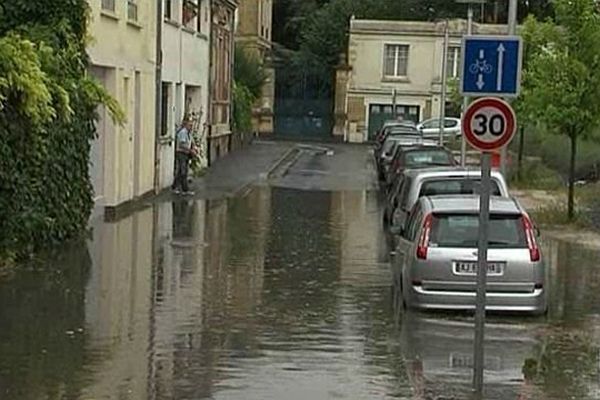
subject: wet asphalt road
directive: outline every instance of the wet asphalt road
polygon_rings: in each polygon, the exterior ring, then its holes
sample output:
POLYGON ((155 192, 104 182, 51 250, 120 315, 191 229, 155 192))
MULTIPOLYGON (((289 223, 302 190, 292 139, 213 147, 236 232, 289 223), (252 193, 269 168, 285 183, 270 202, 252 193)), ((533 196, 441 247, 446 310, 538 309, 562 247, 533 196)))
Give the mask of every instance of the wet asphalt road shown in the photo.
MULTIPOLYGON (((335 146, 334 156, 304 149, 288 172, 242 191, 233 198, 191 199, 167 198, 117 222, 97 224, 89 241, 71 245, 54 254, 44 266, 22 270, 0 282, 0 400, 111 399, 468 399, 472 359, 472 319, 465 315, 401 313, 392 308, 386 239, 381 228, 381 204, 367 147, 335 146)), ((549 240, 544 243, 552 293, 548 318, 491 317, 487 328, 486 361, 486 399, 600 399, 600 250, 549 240)))

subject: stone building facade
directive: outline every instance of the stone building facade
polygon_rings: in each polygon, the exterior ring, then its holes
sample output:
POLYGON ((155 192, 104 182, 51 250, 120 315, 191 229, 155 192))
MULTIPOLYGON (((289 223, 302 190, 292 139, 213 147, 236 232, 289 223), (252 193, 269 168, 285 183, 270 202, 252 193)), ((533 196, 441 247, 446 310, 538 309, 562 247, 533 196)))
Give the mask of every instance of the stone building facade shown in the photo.
POLYGON ((272 26, 273 0, 244 0, 240 5, 238 12, 238 20, 236 32, 236 45, 242 47, 247 52, 249 56, 258 59, 262 64, 267 77, 262 91, 262 95, 255 105, 253 112, 253 126, 256 133, 261 134, 273 134, 273 118, 275 91, 275 70, 272 64, 272 26))
MULTIPOLYGON (((445 22, 380 21, 352 19, 350 25, 350 34, 347 54, 343 57, 337 70, 336 95, 336 122, 333 134, 350 142, 363 142, 371 139, 386 119, 391 119, 394 114, 393 109, 395 104, 397 116, 417 122, 425 119, 439 117, 442 86, 442 67, 444 43, 445 22)), ((462 37, 467 33, 466 20, 453 20, 449 22, 448 74, 449 82, 460 77, 460 49, 462 37)), ((474 24, 473 34, 506 35, 506 27, 500 25, 474 24)))
POLYGON ((239 4, 238 0, 211 0, 212 11, 211 28, 210 77, 210 98, 208 148, 208 154, 209 162, 213 162, 229 152, 233 143, 232 134, 233 75, 235 12, 239 4))

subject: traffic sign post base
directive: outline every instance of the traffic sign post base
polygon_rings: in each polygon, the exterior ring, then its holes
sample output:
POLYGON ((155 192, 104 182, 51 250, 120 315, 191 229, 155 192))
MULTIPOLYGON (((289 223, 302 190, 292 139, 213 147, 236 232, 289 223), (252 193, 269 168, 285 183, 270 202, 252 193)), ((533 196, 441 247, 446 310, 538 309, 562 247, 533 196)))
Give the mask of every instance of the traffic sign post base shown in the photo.
POLYGON ((488 152, 483 152, 481 159, 481 166, 482 170, 481 181, 480 207, 479 226, 477 284, 476 307, 475 321, 474 360, 473 388, 476 394, 481 395, 483 391, 484 375, 484 340, 485 318, 486 293, 487 279, 487 261, 489 229, 489 223, 491 180, 491 166, 492 154, 488 152))

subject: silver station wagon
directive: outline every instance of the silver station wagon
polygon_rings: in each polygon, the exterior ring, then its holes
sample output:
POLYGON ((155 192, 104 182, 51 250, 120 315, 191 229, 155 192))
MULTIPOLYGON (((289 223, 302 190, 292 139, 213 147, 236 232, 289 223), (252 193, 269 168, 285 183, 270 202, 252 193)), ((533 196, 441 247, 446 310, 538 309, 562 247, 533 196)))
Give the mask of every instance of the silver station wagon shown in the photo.
MULTIPOLYGON (((404 227, 409 214, 419 198, 424 196, 457 195, 472 195, 480 193, 481 169, 453 167, 440 167, 436 168, 406 170, 399 178, 399 182, 392 189, 387 202, 384 217, 384 222, 390 223, 392 232, 396 232, 404 227)), ((491 191, 492 195, 503 197, 509 197, 508 187, 502 174, 497 171, 492 171, 491 178, 491 191)))
MULTIPOLYGON (((436 197, 422 197, 415 206, 399 239, 392 266, 397 297, 406 307, 420 309, 469 310, 475 309, 479 212, 479 196, 440 196, 436 197)), ((545 268, 540 249, 536 240, 536 231, 530 217, 513 198, 492 197, 490 205, 490 231, 488 257, 487 310, 494 311, 545 313, 547 306, 545 287, 545 268)))

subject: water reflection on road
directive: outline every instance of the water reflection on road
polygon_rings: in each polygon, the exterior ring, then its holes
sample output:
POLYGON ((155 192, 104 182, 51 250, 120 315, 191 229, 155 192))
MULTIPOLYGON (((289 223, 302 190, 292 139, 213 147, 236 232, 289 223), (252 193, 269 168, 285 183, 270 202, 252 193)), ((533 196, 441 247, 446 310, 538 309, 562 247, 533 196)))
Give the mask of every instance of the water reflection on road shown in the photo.
MULTIPOLYGON (((380 200, 375 192, 307 192, 261 187, 234 199, 165 202, 117 222, 97 225, 88 244, 74 245, 52 258, 45 267, 51 274, 33 268, 18 272, 10 281, 0 282, 0 399, 408 399, 468 399, 472 359, 472 319, 467 316, 408 313, 397 314, 391 306, 390 281, 386 242, 380 227, 380 200)), ((599 251, 548 240, 545 244, 552 292, 548 319, 492 317, 487 328, 486 361, 486 399, 600 399, 600 280, 599 251)))

